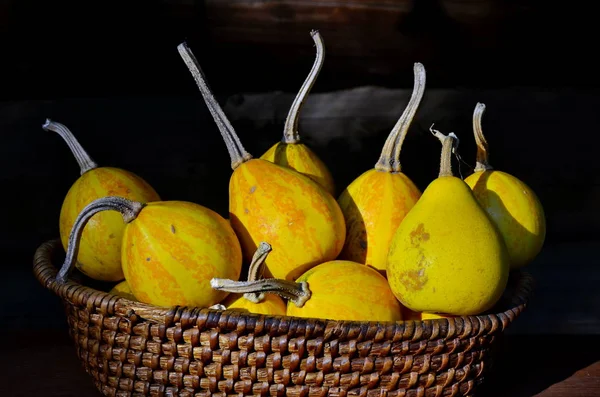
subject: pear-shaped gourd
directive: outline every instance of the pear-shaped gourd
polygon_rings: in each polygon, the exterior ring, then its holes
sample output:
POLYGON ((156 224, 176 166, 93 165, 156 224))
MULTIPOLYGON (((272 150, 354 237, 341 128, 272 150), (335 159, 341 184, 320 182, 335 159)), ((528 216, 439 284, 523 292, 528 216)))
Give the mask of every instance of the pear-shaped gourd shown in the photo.
MULTIPOLYGON (((286 304, 282 298, 275 294, 253 293, 247 293, 241 294, 231 293, 222 303, 227 309, 267 315, 286 315, 286 304)), ((272 248, 267 242, 261 242, 251 262, 248 273, 248 281, 250 282, 262 279, 264 270, 264 262, 272 248)))
POLYGON ((274 145, 263 154, 260 158, 280 165, 289 167, 307 176, 317 182, 331 194, 335 195, 335 185, 334 180, 327 166, 317 155, 312 149, 301 141, 298 129, 298 122, 301 109, 310 91, 316 80, 324 62, 324 45, 322 37, 318 31, 312 30, 311 35, 316 45, 316 58, 310 73, 302 86, 293 103, 287 116, 284 128, 283 139, 274 145))
POLYGON ((266 279, 249 282, 237 282, 230 280, 216 278, 210 281, 214 288, 239 293, 273 293, 281 296, 288 300, 287 309, 287 316, 346 321, 377 321, 386 322, 402 320, 402 307, 399 301, 395 298, 385 277, 375 269, 356 262, 340 260, 334 260, 317 265, 306 272, 295 281, 276 279, 266 279))
POLYGON ((233 230, 223 217, 211 210, 198 204, 182 201, 158 201, 145 204, 120 197, 111 196, 95 200, 86 206, 78 216, 71 231, 65 261, 57 277, 58 282, 65 282, 77 256, 81 232, 88 221, 97 213, 103 211, 114 211, 121 215, 126 224, 123 235, 122 248, 122 264, 125 277, 133 295, 141 302, 166 307, 177 305, 199 307, 208 307, 225 299, 228 293, 211 289, 210 279, 214 277, 227 277, 238 280, 241 272, 242 260, 241 246, 233 230))
POLYGON ((128 299, 128 300, 137 301, 137 299, 133 294, 130 287, 126 280, 123 280, 114 286, 108 293, 112 294, 128 299))
POLYGON ((350 260, 372 266, 385 273, 387 255, 391 238, 405 216, 419 199, 421 192, 409 177, 401 171, 400 152, 406 135, 423 96, 425 87, 425 70, 422 64, 414 63, 414 88, 408 104, 400 118, 387 138, 380 157, 374 168, 365 172, 353 181, 339 196, 338 201, 345 218, 347 230, 345 244, 339 259, 350 260))
POLYGON ((442 313, 452 315, 475 315, 487 311, 499 300, 508 282, 509 260, 507 249, 501 235, 492 221, 480 205, 467 184, 459 178, 452 175, 451 158, 454 137, 435 132, 443 144, 439 177, 430 183, 419 200, 402 221, 391 241, 387 264, 387 278, 393 292, 403 305, 416 312, 442 313))
POLYGON ((232 173, 229 186, 229 206, 230 222, 240 241, 245 260, 249 262, 261 241, 267 241, 274 249, 265 262, 266 274, 283 279, 294 279, 311 267, 323 262, 335 259, 341 251, 345 237, 345 225, 343 216, 335 199, 323 188, 311 179, 290 168, 281 166, 265 160, 254 158, 245 150, 233 128, 206 83, 199 65, 193 54, 186 44, 182 43, 178 47, 179 52, 193 76, 212 115, 223 137, 231 158, 232 173))
MULTIPOLYGON (((69 235, 77 217, 84 207, 96 199, 107 196, 118 196, 145 203, 160 200, 159 194, 143 179, 130 171, 113 167, 99 167, 86 152, 72 133, 65 125, 48 119, 42 128, 47 131, 54 131, 63 138, 71 150, 81 169, 80 176, 71 187, 63 201, 59 219, 59 232, 63 248, 67 250, 69 235)), ((123 280, 124 276, 121 266, 121 243, 125 224, 121 216, 114 212, 104 212, 96 215, 89 221, 82 234, 76 266, 80 271, 93 279, 112 282, 123 280)))
POLYGON ((483 134, 481 120, 486 108, 483 103, 477 103, 473 116, 473 127, 477 148, 477 160, 474 173, 465 178, 465 182, 471 187, 476 198, 498 227, 506 243, 511 260, 511 268, 520 268, 530 263, 540 252, 544 243, 546 232, 546 222, 543 206, 534 191, 525 183, 516 177, 505 172, 496 170, 488 163, 488 144, 483 134))

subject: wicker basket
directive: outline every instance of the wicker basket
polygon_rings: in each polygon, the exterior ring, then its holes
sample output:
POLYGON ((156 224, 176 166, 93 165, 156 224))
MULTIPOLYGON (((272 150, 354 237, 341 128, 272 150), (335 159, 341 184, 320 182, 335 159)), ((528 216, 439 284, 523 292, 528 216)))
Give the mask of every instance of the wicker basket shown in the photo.
POLYGON ((62 251, 59 240, 42 244, 35 253, 34 272, 39 281, 63 300, 70 333, 83 366, 105 396, 224 396, 228 395, 319 396, 388 396, 392 397, 473 396, 491 362, 494 341, 525 307, 533 285, 532 277, 521 271, 513 272, 504 296, 493 314, 421 321, 406 321, 395 323, 346 322, 259 315, 228 311, 178 307, 167 309, 132 301, 85 286, 71 280, 64 284, 55 282, 57 268, 52 264, 53 254, 62 251))

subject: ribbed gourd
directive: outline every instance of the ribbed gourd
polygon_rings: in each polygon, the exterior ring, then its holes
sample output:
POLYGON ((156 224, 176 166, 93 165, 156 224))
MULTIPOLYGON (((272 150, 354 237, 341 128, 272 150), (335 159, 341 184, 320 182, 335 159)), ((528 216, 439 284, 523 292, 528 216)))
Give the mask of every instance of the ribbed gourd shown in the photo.
MULTIPOLYGON (((73 184, 64 198, 60 212, 59 225, 60 238, 64 249, 67 249, 69 235, 77 217, 84 207, 96 199, 107 196, 119 196, 144 203, 161 200, 159 195, 146 181, 139 176, 129 171, 114 167, 100 167, 83 148, 69 129, 63 124, 47 119, 42 128, 47 131, 53 131, 62 137, 71 150, 80 167, 80 176, 73 184)), ((78 260, 76 267, 83 273, 89 277, 97 280, 113 282, 123 280, 124 276, 121 266, 121 243, 125 224, 121 216, 114 212, 104 212, 96 215, 89 221, 83 232, 79 246, 78 260)))
POLYGON ((330 194, 335 195, 335 183, 330 171, 326 165, 309 146, 302 142, 298 130, 298 124, 300 111, 304 103, 318 76, 324 62, 325 53, 323 39, 318 31, 314 30, 310 32, 316 46, 316 58, 312 68, 291 106, 285 122, 283 137, 281 141, 275 144, 263 154, 260 158, 280 165, 289 167, 309 177, 318 183, 327 190, 330 194))
POLYGON ((207 85, 197 60, 186 44, 182 43, 178 47, 179 52, 195 80, 204 100, 218 127, 227 147, 231 160, 232 173, 229 185, 229 214, 230 222, 240 241, 245 261, 249 262, 261 241, 268 241, 273 250, 265 262, 266 270, 265 275, 285 279, 294 279, 315 265, 337 258, 343 246, 345 237, 345 225, 342 213, 334 197, 313 180, 292 169, 258 158, 254 158, 245 150, 233 128, 207 85))
POLYGON ((65 282, 76 258, 82 230, 90 219, 97 213, 110 211, 122 216, 125 226, 122 242, 121 262, 126 281, 137 301, 164 307, 179 305, 201 307, 208 307, 218 303, 227 297, 228 293, 211 289, 210 279, 214 277, 225 277, 236 279, 240 277, 242 262, 241 247, 233 229, 222 216, 210 209, 195 203, 180 201, 158 201, 147 203, 136 202, 122 197, 110 196, 95 200, 86 206, 77 217, 69 237, 67 255, 57 277, 58 282, 65 282))
POLYGON ((546 234, 546 223, 544 209, 537 195, 525 182, 506 172, 496 170, 490 165, 488 144, 482 130, 482 117, 486 108, 485 104, 477 102, 473 115, 473 129, 477 147, 476 164, 474 173, 465 178, 465 182, 470 186, 477 199, 498 227, 507 245, 511 261, 511 268, 516 269, 527 265, 538 255, 543 246, 546 234))
POLYGON ((287 315, 295 317, 318 318, 329 320, 350 321, 371 321, 392 322, 402 320, 402 306, 393 294, 385 277, 375 269, 356 262, 341 260, 335 260, 322 263, 308 270, 295 281, 272 278, 247 282, 237 282, 233 280, 214 278, 211 282, 213 288, 238 293, 270 293, 279 295, 287 300, 287 315))
POLYGON ((393 293, 404 306, 413 311, 449 315, 478 315, 492 308, 501 297, 507 285, 510 267, 508 251, 501 235, 491 219, 480 205, 468 185, 460 178, 452 175, 451 158, 456 135, 451 134, 447 136, 435 131, 435 135, 443 142, 439 176, 429 184, 418 201, 401 223, 391 241, 387 264, 387 278, 393 293))
POLYGON ((401 169, 400 154, 404 140, 424 94, 426 75, 422 63, 414 63, 414 87, 408 105, 388 136, 379 159, 374 168, 365 172, 349 184, 339 197, 338 201, 345 218, 347 230, 345 244, 339 259, 350 260, 372 266, 385 274, 387 255, 391 238, 398 226, 420 197, 422 193, 415 184, 401 169))
MULTIPOLYGON (((286 304, 282 298, 275 294, 255 293, 247 293, 241 294, 231 293, 222 303, 226 309, 268 315, 286 315, 286 304)), ((258 280, 263 279, 264 267, 264 262, 272 248, 269 244, 261 241, 249 267, 247 281, 251 282, 258 280)))

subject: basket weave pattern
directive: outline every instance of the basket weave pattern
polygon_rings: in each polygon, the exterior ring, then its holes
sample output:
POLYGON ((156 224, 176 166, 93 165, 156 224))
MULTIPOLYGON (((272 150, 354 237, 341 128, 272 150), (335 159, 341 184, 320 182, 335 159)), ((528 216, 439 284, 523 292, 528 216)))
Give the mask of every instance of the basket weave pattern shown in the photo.
POLYGON ((59 285, 55 280, 57 269, 51 262, 52 252, 61 246, 57 240, 39 246, 34 259, 34 274, 41 283, 61 298, 65 307, 70 333, 83 366, 92 377, 98 389, 106 396, 227 396, 231 395, 314 396, 365 396, 414 397, 473 396, 491 360, 490 350, 495 339, 525 308, 533 283, 529 274, 518 272, 507 311, 493 314, 421 321, 406 321, 395 323, 353 322, 260 315, 229 311, 178 307, 167 309, 132 301, 69 281, 59 285))

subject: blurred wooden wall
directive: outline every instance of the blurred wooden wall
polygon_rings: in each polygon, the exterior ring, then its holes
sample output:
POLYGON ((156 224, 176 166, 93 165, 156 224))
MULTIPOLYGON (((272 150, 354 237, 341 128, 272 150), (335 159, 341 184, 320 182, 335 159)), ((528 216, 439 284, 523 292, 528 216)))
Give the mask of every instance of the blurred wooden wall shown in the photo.
POLYGON ((411 65, 418 60, 427 67, 429 86, 440 88, 489 88, 510 86, 589 87, 600 83, 593 44, 596 36, 594 15, 583 2, 562 3, 527 0, 353 0, 341 1, 282 0, 276 1, 240 0, 174 0, 78 2, 71 0, 44 2, 28 0, 0 0, 0 43, 3 49, 3 61, 0 65, 4 97, 41 98, 51 96, 135 95, 191 95, 195 93, 176 50, 177 44, 186 39, 200 60, 215 89, 220 92, 297 90, 314 56, 313 44, 309 34, 311 28, 320 30, 326 42, 326 62, 314 92, 366 85, 377 85, 395 88, 411 87, 411 65))

